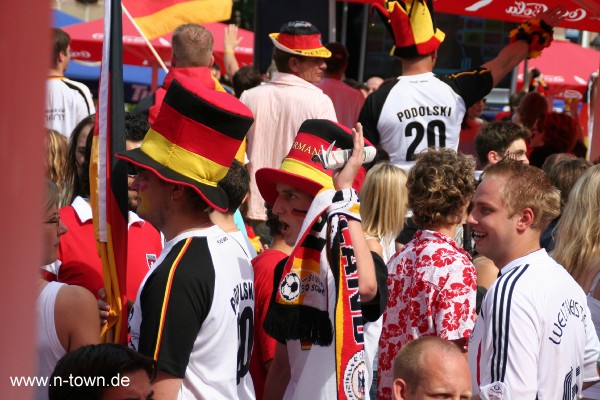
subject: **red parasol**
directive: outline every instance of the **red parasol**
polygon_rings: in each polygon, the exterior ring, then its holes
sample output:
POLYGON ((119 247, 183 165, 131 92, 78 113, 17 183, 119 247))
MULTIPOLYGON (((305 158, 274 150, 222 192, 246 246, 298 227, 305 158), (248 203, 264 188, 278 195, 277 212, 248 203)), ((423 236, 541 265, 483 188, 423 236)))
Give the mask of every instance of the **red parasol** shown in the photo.
MULTIPOLYGON (((455 14, 467 17, 474 17, 498 20, 520 22, 526 19, 531 18, 557 5, 562 5, 566 10, 568 14, 566 18, 559 26, 561 27, 600 32, 600 3, 596 0, 529 0, 525 1, 517 0, 434 0, 434 11, 455 14)), ((383 3, 383 0, 337 0, 342 1, 364 3, 370 4, 374 2, 383 3)))
MULTIPOLYGON (((544 81, 549 87, 550 92, 556 98, 562 98, 562 94, 566 89, 576 90, 581 93, 586 90, 590 76, 595 71, 597 71, 600 65, 600 51, 588 48, 584 48, 572 42, 555 40, 549 48, 545 49, 540 57, 528 60, 528 68, 536 68, 540 70, 544 77, 544 81)), ((522 85, 523 81, 523 62, 519 68, 518 85, 522 85)))
POLYGON ((534 17, 557 5, 562 5, 568 14, 565 19, 559 26, 561 27, 600 32, 600 4, 593 0, 530 0, 526 1, 516 0, 438 0, 433 3, 435 11, 474 17, 508 21, 521 22, 526 19, 534 17))
MULTIPOLYGON (((94 61, 101 61, 102 56, 103 26, 103 19, 98 19, 91 21, 68 26, 63 28, 71 36, 71 56, 73 60, 94 61)), ((149 66, 158 66, 159 64, 149 49, 144 40, 128 18, 123 16, 123 64, 149 66)), ((238 33, 243 39, 240 45, 236 49, 235 54, 240 66, 252 64, 253 60, 253 52, 254 36, 253 32, 239 28, 238 33)), ((222 23, 210 23, 202 25, 214 35, 214 52, 215 60, 224 70, 223 59, 223 42, 224 30, 227 25, 222 23)), ((171 56, 171 33, 150 41, 164 62, 169 64, 171 56)))

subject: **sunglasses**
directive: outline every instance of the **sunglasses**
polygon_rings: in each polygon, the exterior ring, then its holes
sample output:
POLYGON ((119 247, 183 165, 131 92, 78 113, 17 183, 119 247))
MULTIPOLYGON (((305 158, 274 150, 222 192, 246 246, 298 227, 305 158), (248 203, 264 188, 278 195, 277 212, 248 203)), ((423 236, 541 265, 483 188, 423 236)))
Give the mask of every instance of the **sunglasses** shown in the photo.
POLYGON ((135 165, 131 163, 127 163, 127 173, 128 177, 134 178, 137 176, 138 172, 138 167, 135 165))

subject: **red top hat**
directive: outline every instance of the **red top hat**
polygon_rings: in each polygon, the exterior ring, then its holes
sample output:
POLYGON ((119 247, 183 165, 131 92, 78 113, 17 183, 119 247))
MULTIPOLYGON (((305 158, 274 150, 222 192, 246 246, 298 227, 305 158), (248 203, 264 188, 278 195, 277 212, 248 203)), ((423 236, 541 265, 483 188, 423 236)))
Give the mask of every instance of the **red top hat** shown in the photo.
POLYGON ((140 148, 119 153, 117 157, 154 172, 157 176, 166 181, 186 185, 193 189, 212 207, 220 211, 227 211, 228 205, 227 194, 216 184, 225 177, 242 142, 254 119, 249 109, 232 95, 208 89, 187 77, 180 77, 173 81, 168 89, 156 120, 145 137, 140 148))
MULTIPOLYGON (((334 170, 325 170, 320 162, 312 160, 312 155, 320 153, 322 148, 326 149, 335 141, 334 149, 353 149, 353 139, 350 129, 338 123, 323 119, 310 119, 302 123, 291 149, 279 169, 267 168, 260 168, 255 174, 257 185, 262 196, 268 204, 273 205, 278 195, 276 188, 277 183, 287 184, 305 192, 314 197, 323 189, 334 189, 332 175, 334 170)), ((354 181, 353 186, 355 190, 359 191, 366 173, 363 166, 359 171, 354 181)), ((370 145, 369 141, 365 141, 365 145, 370 145)))

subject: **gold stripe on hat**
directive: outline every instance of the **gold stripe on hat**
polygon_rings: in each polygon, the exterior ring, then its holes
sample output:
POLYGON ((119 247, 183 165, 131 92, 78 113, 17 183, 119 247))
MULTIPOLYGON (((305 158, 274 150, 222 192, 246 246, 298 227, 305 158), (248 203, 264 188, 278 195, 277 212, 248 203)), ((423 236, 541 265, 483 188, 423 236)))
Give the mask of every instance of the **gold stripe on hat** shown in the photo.
POLYGON ((324 187, 330 189, 334 188, 333 183, 332 177, 321 171, 307 164, 300 161, 294 159, 286 158, 281 165, 280 170, 288 172, 299 175, 320 184, 324 187))
POLYGON ((219 181, 223 179, 228 172, 228 168, 223 166, 197 154, 189 151, 173 143, 157 132, 150 128, 141 146, 141 151, 149 156, 159 163, 179 174, 198 182, 214 187, 216 187, 219 181))

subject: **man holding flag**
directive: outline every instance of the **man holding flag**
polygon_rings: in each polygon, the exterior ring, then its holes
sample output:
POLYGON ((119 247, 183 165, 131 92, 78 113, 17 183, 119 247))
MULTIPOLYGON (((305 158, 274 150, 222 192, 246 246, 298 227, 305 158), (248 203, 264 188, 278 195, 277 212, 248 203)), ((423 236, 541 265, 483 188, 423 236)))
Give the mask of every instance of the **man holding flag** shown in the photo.
POLYGON ((231 1, 215 0, 174 0, 167 2, 139 1, 127 1, 111 0, 104 2, 104 37, 98 108, 90 167, 90 195, 99 254, 102 259, 104 282, 107 300, 110 305, 110 312, 107 325, 103 335, 106 341, 124 342, 127 337, 127 330, 124 322, 125 284, 127 269, 127 170, 124 162, 117 161, 114 154, 125 149, 122 46, 123 42, 122 26, 123 10, 144 37, 151 39, 169 32, 182 23, 204 23, 227 19, 231 14, 231 1))
POLYGON ((252 267, 240 243, 211 222, 209 214, 211 210, 226 211, 228 202, 225 192, 217 184, 226 174, 253 120, 251 112, 233 96, 207 89, 191 79, 181 78, 172 82, 166 94, 161 111, 139 148, 116 155, 139 168, 132 186, 138 193, 138 214, 158 228, 165 236, 164 250, 140 287, 130 318, 131 347, 157 360, 158 372, 154 385, 155 399, 230 399, 235 398, 254 399, 254 391, 248 370, 253 341, 246 333, 253 331, 254 299, 252 267))

